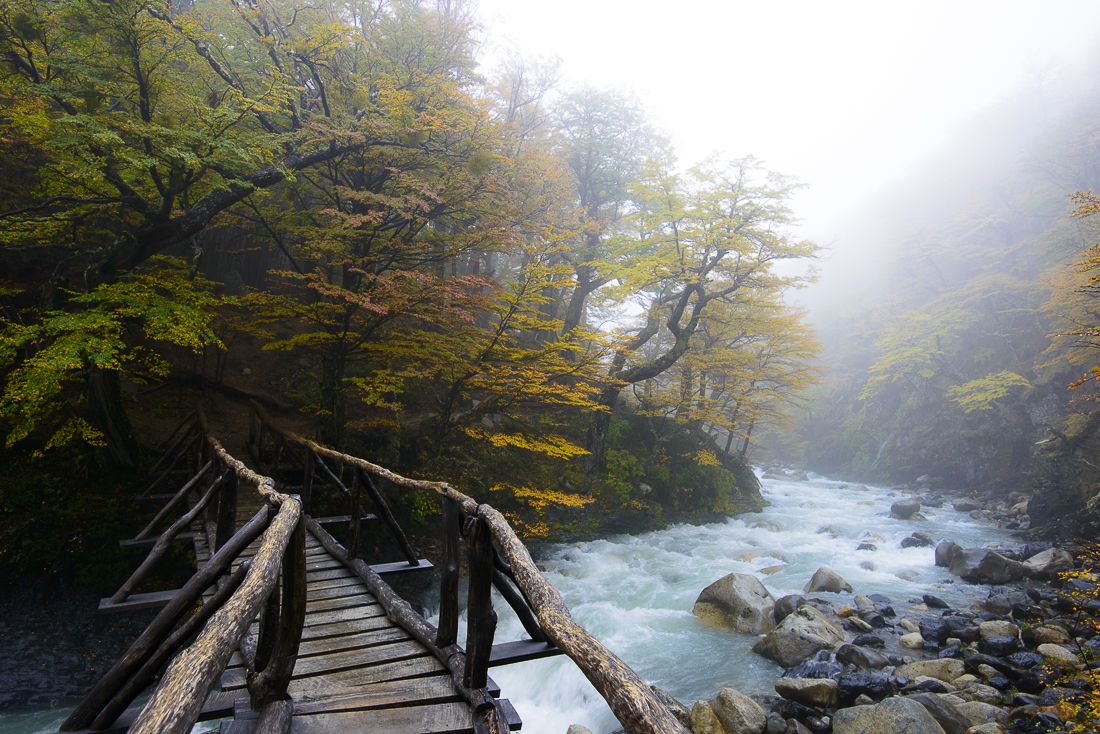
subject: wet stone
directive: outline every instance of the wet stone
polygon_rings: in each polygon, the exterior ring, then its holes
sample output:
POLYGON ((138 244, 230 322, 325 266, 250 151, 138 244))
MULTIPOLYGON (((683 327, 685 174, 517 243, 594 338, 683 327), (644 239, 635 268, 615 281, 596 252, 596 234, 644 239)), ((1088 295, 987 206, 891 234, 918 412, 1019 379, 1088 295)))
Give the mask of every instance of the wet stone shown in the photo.
POLYGON ((1007 661, 1016 667, 1024 669, 1029 669, 1043 662, 1043 656, 1033 652, 1017 652, 1007 657, 1007 661))
POLYGON ((1019 649, 1020 645, 1018 638, 1011 636, 996 636, 985 638, 978 641, 978 648, 979 652, 996 657, 1004 657, 1013 653, 1019 649))

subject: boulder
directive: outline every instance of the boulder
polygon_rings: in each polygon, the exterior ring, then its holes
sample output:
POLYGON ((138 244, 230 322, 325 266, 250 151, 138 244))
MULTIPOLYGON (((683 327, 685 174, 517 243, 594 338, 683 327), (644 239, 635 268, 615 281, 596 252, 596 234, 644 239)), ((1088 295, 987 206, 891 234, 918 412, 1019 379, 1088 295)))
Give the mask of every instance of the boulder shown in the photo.
POLYGON ((772 614, 776 601, 759 580, 754 575, 731 573, 708 586, 700 594, 693 608, 693 614, 704 621, 738 631, 756 634, 765 634, 775 629, 772 614))
POLYGON ((973 701, 958 705, 958 710, 971 721, 971 726, 982 725, 991 723, 1004 724, 1009 721, 1009 712, 995 705, 977 701, 973 701))
POLYGON ((906 498, 894 502, 891 506, 891 514, 896 516, 901 519, 908 519, 916 513, 920 511, 921 507, 919 500, 912 498, 906 498))
POLYGON ((954 556, 948 568, 952 574, 972 583, 1004 584, 1024 578, 1026 574, 1023 564, 1009 559, 991 550, 983 548, 960 549, 954 556))
POLYGON ((1063 549, 1051 548, 1040 552, 1024 561, 1023 565, 1028 575, 1038 579, 1048 579, 1053 572, 1073 569, 1074 561, 1072 555, 1063 549))
POLYGON ((694 734, 725 734, 722 727, 714 713, 706 701, 697 701, 691 710, 689 730, 694 734))
POLYGON ((778 624, 797 609, 804 601, 804 596, 791 594, 780 598, 775 604, 773 615, 776 624, 778 624))
POLYGON ((895 680, 879 671, 857 671, 857 672, 842 674, 837 677, 838 687, 838 694, 841 706, 850 706, 861 695, 865 695, 877 701, 884 699, 897 693, 895 680))
POLYGON ((984 506, 982 502, 974 500, 963 500, 958 502, 953 503, 953 509, 959 512, 966 512, 968 513, 975 510, 980 510, 984 506))
POLYGON ((804 593, 825 592, 831 592, 835 593, 850 592, 853 590, 850 584, 834 572, 827 567, 822 566, 816 571, 804 589, 804 593))
POLYGON ((586 727, 579 725, 574 724, 569 726, 567 730, 566 734, 592 734, 591 730, 586 727))
POLYGON ((948 734, 965 734, 971 724, 970 720, 959 711, 956 703, 952 701, 950 697, 920 693, 910 697, 910 699, 922 705, 944 730, 948 734))
POLYGON ((944 541, 936 546, 935 555, 935 565, 941 567, 948 568, 955 554, 962 549, 959 545, 952 541, 944 541))
POLYGON ((966 734, 1008 734, 1008 731, 1002 725, 995 723, 988 723, 973 726, 966 730, 966 734))
POLYGON ((901 548, 920 547, 931 547, 935 545, 935 541, 929 534, 921 532, 916 532, 901 541, 901 548))
POLYGON ((1080 662, 1075 654, 1062 645, 1050 643, 1047 643, 1038 645, 1036 652, 1041 655, 1046 659, 1074 666, 1078 666, 1080 662))
POLYGON ((820 708, 836 707, 838 685, 836 680, 825 678, 778 678, 774 684, 776 692, 781 696, 789 700, 808 706, 820 708))
POLYGON ((984 622, 979 625, 981 639, 999 636, 1018 636, 1020 631, 1018 626, 1010 622, 1003 620, 993 620, 984 622))
POLYGON ((772 631, 752 646, 752 652, 775 661, 784 667, 792 667, 820 651, 833 648, 838 644, 845 641, 845 634, 840 628, 814 607, 805 604, 787 617, 772 631))
POLYGON ((905 698, 890 698, 873 706, 861 706, 838 710, 833 717, 833 734, 934 734, 945 734, 943 729, 926 709, 918 702, 905 698))
POLYGON ((1023 635, 1025 642, 1032 646, 1036 646, 1049 643, 1059 644, 1066 642, 1070 639, 1067 631, 1060 626, 1051 624, 1046 624, 1026 628, 1023 635))
POLYGON ((923 649, 924 643, 924 639, 919 632, 915 632, 902 635, 899 639, 900 646, 912 649, 923 649))
POLYGON ((854 644, 844 644, 837 649, 836 656, 837 661, 846 664, 853 665, 860 670, 881 669, 887 667, 890 663, 889 658, 882 654, 870 648, 854 644))
POLYGON ((766 713, 761 706, 750 698, 732 688, 722 688, 717 696, 708 702, 710 707, 726 734, 763 734, 766 726, 766 713))
POLYGON ((949 683, 965 674, 965 664, 961 660, 950 658, 923 660, 903 665, 897 668, 895 675, 908 678, 929 677, 949 683))

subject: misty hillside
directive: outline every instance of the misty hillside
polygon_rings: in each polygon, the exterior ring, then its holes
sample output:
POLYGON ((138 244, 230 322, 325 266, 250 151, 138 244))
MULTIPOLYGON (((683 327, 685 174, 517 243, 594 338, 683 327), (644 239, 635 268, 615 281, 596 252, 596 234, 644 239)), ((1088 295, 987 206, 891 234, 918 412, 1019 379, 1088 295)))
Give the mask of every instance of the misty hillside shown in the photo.
POLYGON ((1099 236, 1095 221, 1074 215, 1073 193, 1095 189, 1100 171, 1100 104, 1093 91, 1073 93, 1036 85, 997 105, 967 127, 944 153, 865 210, 866 228, 825 265, 824 284, 810 294, 811 316, 825 342, 828 372, 794 431, 765 439, 773 456, 799 456, 810 469, 871 481, 909 482, 926 473, 947 487, 1022 486, 1033 463, 1032 445, 1063 425, 1079 407, 1088 385, 1071 394, 1066 387, 1081 377, 1091 356, 1071 332, 1095 310, 1088 293, 1080 291, 1090 274, 1073 270, 1099 236))

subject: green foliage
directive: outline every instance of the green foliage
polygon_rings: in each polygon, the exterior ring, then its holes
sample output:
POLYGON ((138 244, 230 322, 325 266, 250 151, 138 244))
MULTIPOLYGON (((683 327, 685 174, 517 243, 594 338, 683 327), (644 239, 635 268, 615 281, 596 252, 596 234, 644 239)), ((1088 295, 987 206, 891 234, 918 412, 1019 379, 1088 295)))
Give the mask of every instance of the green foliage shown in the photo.
POLYGON ((1025 388, 1030 387, 1029 381, 1016 373, 1008 371, 1004 371, 978 380, 974 380, 958 386, 953 386, 946 391, 949 398, 963 407, 967 414, 975 410, 986 410, 994 407, 997 401, 1011 394, 1015 388, 1025 388))
POLYGON ((620 506, 629 502, 634 491, 634 482, 643 475, 641 469, 642 463, 637 457, 625 450, 612 449, 607 452, 606 459, 607 467, 604 479, 604 485, 620 506))
POLYGON ((70 310, 46 312, 38 323, 23 324, 0 319, 0 356, 10 369, 0 399, 0 417, 9 427, 5 445, 11 447, 35 433, 44 432, 40 452, 48 452, 73 442, 103 446, 101 434, 80 413, 78 393, 84 371, 93 367, 108 370, 125 370, 139 380, 166 376, 171 365, 153 348, 158 341, 198 352, 207 345, 221 345, 212 330, 214 307, 228 301, 212 296, 212 284, 199 278, 190 279, 184 263, 167 258, 153 258, 148 267, 124 280, 104 285, 89 293, 70 297, 70 310))

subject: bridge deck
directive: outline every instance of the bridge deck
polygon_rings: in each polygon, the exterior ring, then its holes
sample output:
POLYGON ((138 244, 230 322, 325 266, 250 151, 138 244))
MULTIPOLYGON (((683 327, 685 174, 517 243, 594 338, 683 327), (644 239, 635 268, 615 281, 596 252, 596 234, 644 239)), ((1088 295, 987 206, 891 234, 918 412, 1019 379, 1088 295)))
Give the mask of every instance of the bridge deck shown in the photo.
MULTIPOLYGON (((384 731, 388 734, 416 734, 473 732, 474 714, 456 690, 450 672, 423 646, 385 616, 384 610, 353 571, 327 552, 310 532, 306 532, 307 590, 306 616, 298 657, 288 690, 294 705, 291 732, 305 734, 331 734, 355 731, 384 731)), ((222 690, 239 696, 234 707, 234 720, 222 723, 222 734, 247 734, 252 731, 258 714, 249 709, 243 658, 236 651, 221 678, 222 690)), ((263 499, 253 488, 242 485, 238 503, 238 525, 243 525, 262 505, 263 499)), ((204 532, 193 534, 198 565, 203 566, 211 555, 204 532)), ((520 718, 507 700, 500 701, 511 730, 520 729, 520 718)), ((262 535, 234 563, 234 568, 257 551, 262 543, 262 535)), ((490 681, 490 694, 499 696, 499 688, 490 681)), ((254 622, 250 631, 256 636, 259 624, 254 622)))

